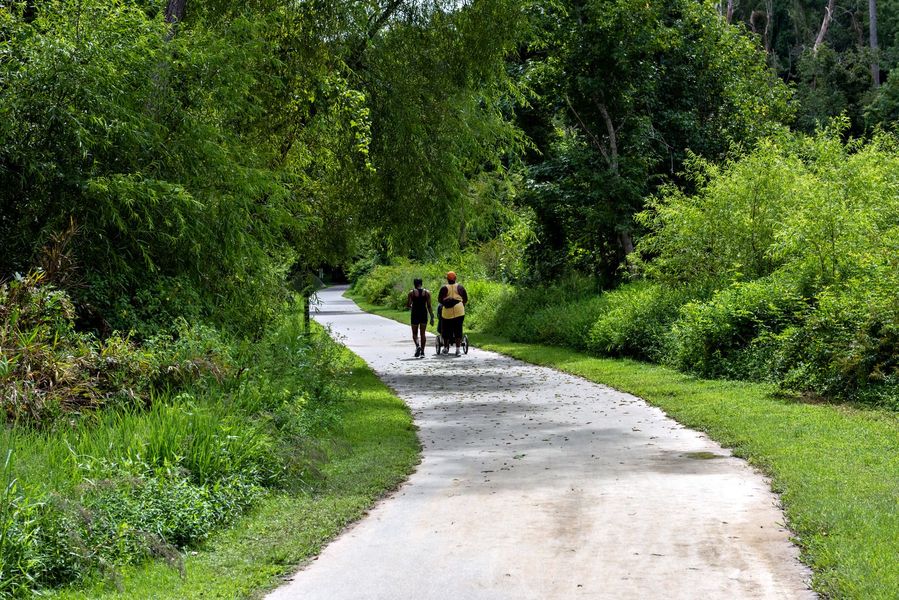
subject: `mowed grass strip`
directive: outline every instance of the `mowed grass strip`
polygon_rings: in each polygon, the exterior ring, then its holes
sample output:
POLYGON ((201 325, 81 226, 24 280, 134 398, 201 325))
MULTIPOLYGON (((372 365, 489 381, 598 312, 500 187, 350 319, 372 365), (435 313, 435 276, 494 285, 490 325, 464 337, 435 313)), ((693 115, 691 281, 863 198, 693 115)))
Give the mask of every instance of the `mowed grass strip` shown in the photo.
POLYGON ((409 410, 374 374, 359 357, 355 357, 349 384, 354 392, 343 408, 339 426, 322 435, 330 449, 327 461, 321 466, 323 481, 313 492, 293 494, 281 493, 266 498, 254 510, 227 529, 214 536, 198 551, 186 553, 183 572, 159 561, 121 571, 112 578, 91 588, 62 590, 49 597, 60 599, 131 598, 135 599, 258 598, 277 585, 299 565, 318 554, 324 546, 350 523, 362 517, 377 500, 398 487, 413 470, 419 459, 420 447, 409 410))
MULTIPOLYGON (((805 562, 813 568, 813 587, 825 597, 894 600, 899 598, 899 415, 893 412, 846 405, 804 403, 797 397, 778 394, 772 386, 754 383, 699 379, 662 366, 629 360, 599 358, 561 347, 511 342, 501 337, 477 332, 468 332, 473 345, 538 365, 552 367, 640 397, 657 406, 684 425, 702 431, 770 476, 773 489, 781 495, 784 509, 805 562)), ((409 313, 370 305, 354 298, 365 310, 406 323, 409 313)))

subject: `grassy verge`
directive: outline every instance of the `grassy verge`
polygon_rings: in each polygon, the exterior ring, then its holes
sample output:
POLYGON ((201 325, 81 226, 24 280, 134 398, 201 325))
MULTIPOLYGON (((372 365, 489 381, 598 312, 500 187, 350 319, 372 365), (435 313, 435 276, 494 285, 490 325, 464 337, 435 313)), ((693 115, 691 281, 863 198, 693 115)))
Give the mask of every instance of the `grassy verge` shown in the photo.
POLYGON ((373 373, 359 357, 355 357, 348 385, 354 393, 341 406, 337 425, 322 433, 328 456, 320 467, 319 483, 309 492, 272 494, 260 501, 256 508, 225 530, 213 535, 203 546, 186 554, 183 572, 159 561, 121 570, 114 580, 103 581, 90 588, 61 590, 49 596, 58 599, 115 598, 155 599, 220 598, 256 598, 278 584, 282 576, 295 570, 296 566, 314 555, 349 523, 361 517, 376 500, 399 485, 413 469, 418 460, 419 446, 408 408, 373 373))
MULTIPOLYGON (((640 396, 663 410, 683 424, 704 432, 771 476, 773 489, 781 494, 788 521, 803 552, 803 559, 814 569, 813 587, 824 596, 838 598, 891 599, 899 598, 899 416, 895 412, 860 408, 847 405, 810 404, 776 393, 770 385, 717 380, 702 380, 664 367, 630 360, 598 358, 565 348, 529 343, 513 343, 502 337, 469 331, 472 344, 532 363, 552 367, 640 396)), ((404 322, 408 313, 365 303, 354 297, 363 309, 404 322)))

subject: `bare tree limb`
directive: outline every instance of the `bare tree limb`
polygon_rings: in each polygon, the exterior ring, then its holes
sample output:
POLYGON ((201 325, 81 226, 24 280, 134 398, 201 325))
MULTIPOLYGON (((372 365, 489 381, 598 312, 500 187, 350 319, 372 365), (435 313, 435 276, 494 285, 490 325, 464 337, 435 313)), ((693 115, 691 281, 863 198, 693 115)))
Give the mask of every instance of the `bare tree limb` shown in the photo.
POLYGON ((825 9, 824 17, 813 47, 813 52, 816 53, 823 42, 828 30, 830 23, 832 19, 835 6, 835 0, 828 0, 828 3, 825 9))
POLYGON ((609 139, 610 153, 610 165, 613 172, 617 175, 619 170, 618 165, 618 154, 616 130, 605 104, 599 102, 598 107, 605 123, 609 139))
POLYGON ((600 151, 607 163, 611 165, 610 159, 607 151, 605 147, 596 135, 593 133, 580 116, 574 107, 566 93, 565 98, 566 103, 580 125, 581 128, 588 137, 595 148, 600 151))

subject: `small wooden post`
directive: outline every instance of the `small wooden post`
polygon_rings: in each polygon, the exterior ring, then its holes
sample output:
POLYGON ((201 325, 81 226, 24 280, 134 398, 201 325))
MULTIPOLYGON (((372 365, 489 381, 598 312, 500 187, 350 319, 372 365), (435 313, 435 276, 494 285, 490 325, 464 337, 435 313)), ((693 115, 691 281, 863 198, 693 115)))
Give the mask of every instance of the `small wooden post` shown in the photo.
POLYGON ((304 296, 304 332, 308 335, 310 332, 310 299, 311 295, 310 291, 311 287, 307 286, 304 290, 303 294, 304 296))

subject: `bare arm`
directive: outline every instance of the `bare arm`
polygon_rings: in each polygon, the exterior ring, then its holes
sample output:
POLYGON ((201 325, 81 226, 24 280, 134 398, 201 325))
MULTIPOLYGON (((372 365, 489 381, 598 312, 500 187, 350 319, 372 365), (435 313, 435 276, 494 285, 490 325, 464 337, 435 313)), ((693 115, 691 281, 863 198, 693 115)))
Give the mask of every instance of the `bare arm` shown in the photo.
POLYGON ((410 291, 407 296, 407 300, 406 309, 411 309, 413 301, 413 293, 414 292, 410 291))
POLYGON ((461 296, 463 304, 468 304, 468 299, 467 292, 464 287, 460 284, 458 287, 459 295, 461 296))
POLYGON ((434 317, 434 315, 432 307, 432 300, 430 292, 427 292, 427 304, 426 302, 428 312, 430 316, 430 319, 433 323, 434 317))

